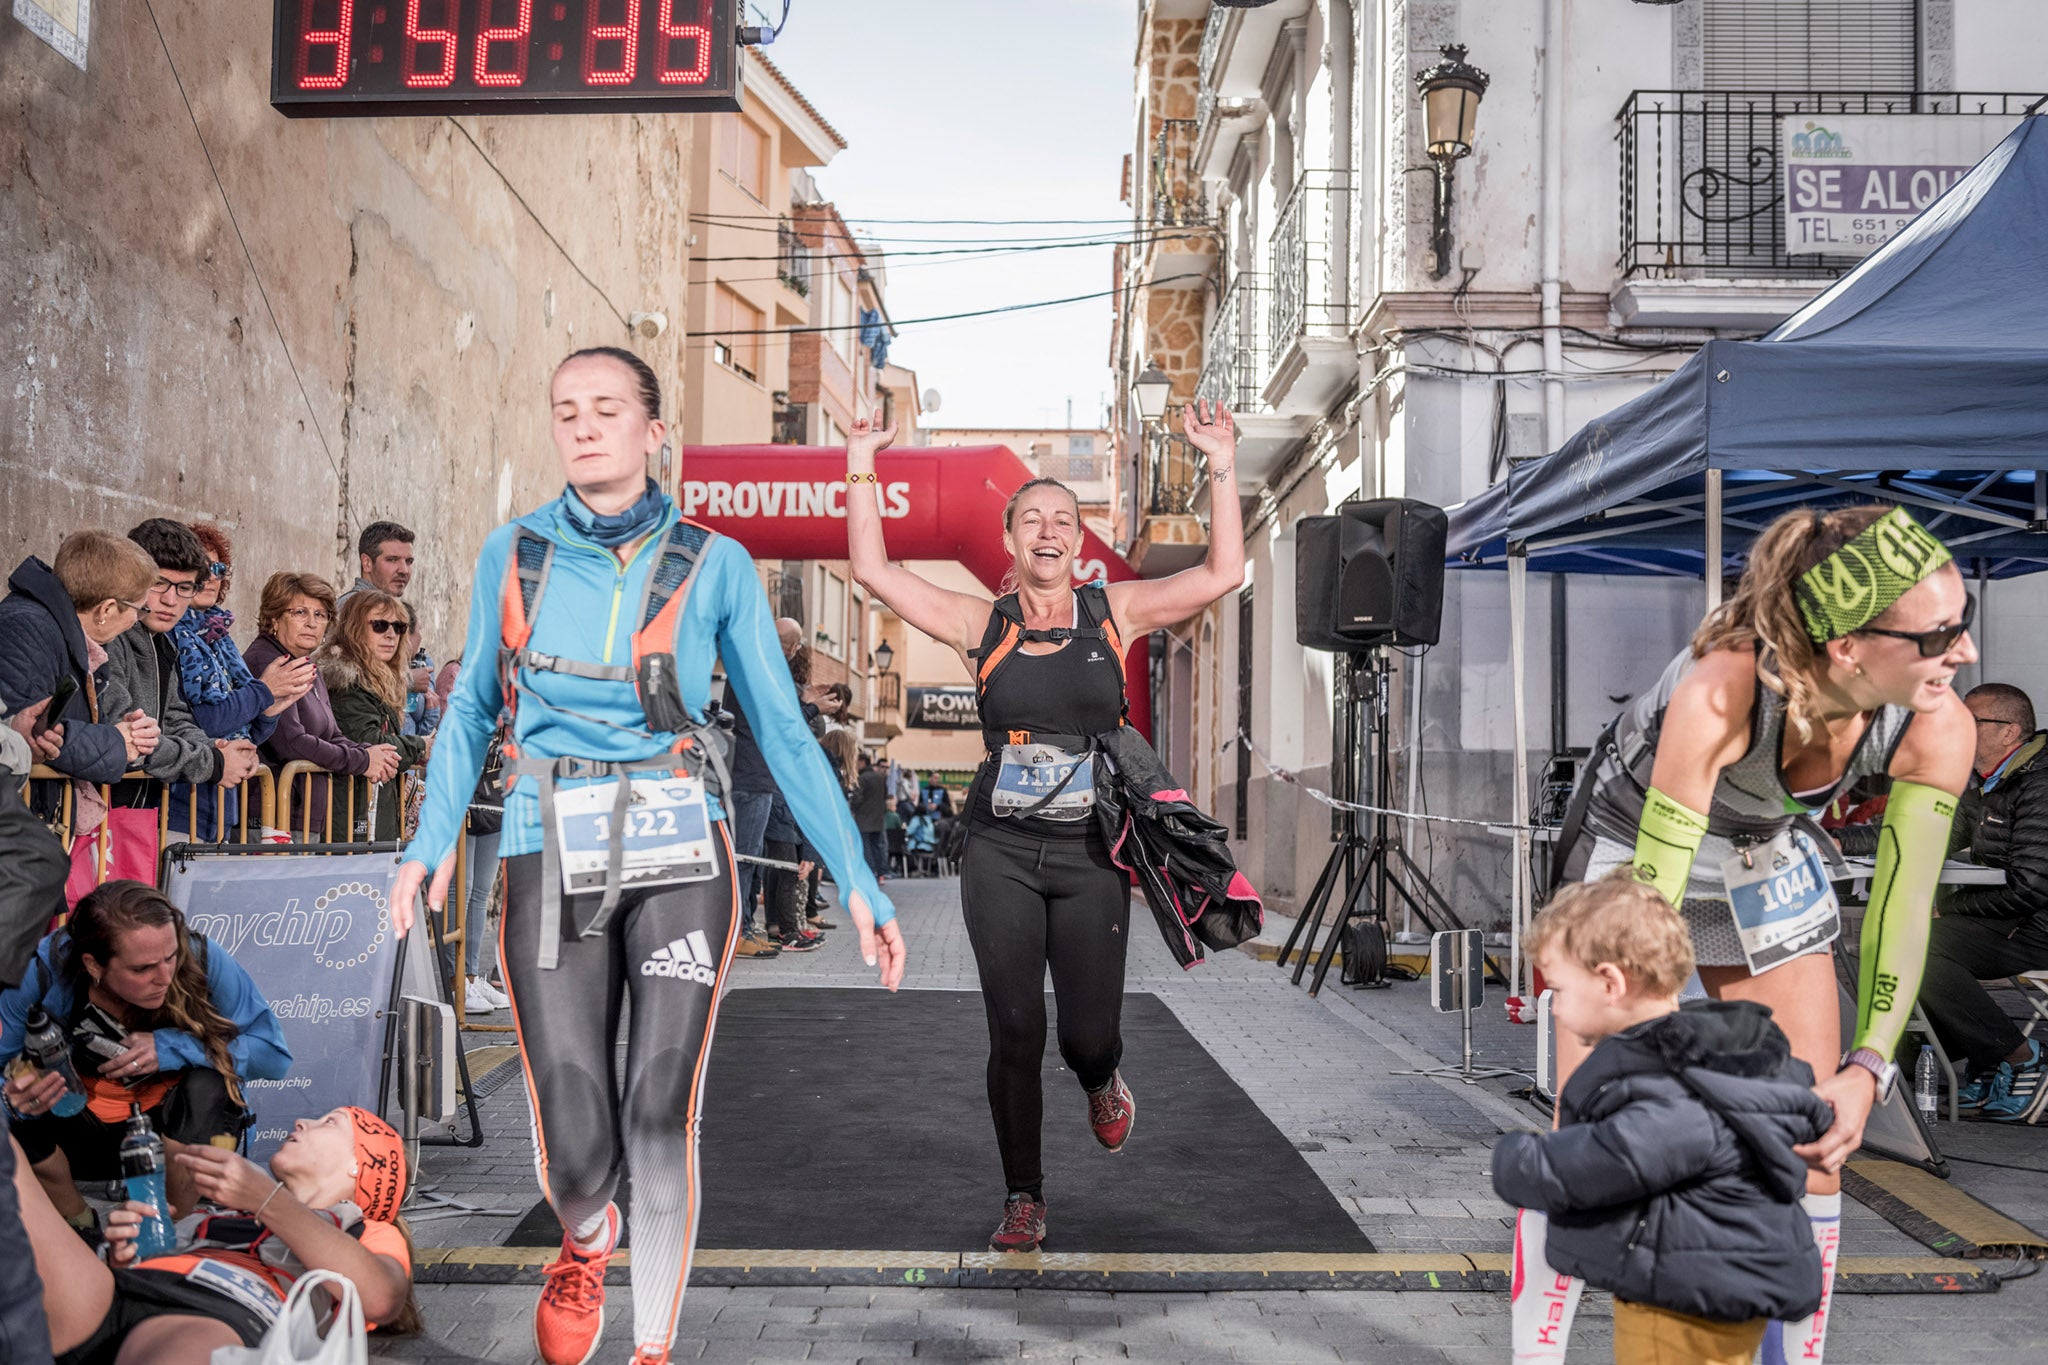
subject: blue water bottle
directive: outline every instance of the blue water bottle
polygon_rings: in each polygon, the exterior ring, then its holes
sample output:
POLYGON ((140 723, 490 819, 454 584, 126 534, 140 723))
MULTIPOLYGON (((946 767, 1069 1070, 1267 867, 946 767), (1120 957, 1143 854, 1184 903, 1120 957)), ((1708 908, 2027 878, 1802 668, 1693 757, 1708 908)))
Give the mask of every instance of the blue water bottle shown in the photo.
POLYGON ((58 1117, 71 1117, 85 1107, 86 1098, 81 1080, 71 1060, 68 1040, 51 1015, 40 1004, 32 1007, 26 1019, 23 1051, 40 1071, 57 1073, 65 1078, 66 1090, 54 1103, 49 1112, 58 1117))
POLYGON ((139 1104, 131 1104, 131 1113, 118 1153, 128 1199, 150 1205, 153 1212, 139 1223, 134 1243, 138 1262, 174 1251, 176 1240, 165 1184, 166 1151, 139 1104))

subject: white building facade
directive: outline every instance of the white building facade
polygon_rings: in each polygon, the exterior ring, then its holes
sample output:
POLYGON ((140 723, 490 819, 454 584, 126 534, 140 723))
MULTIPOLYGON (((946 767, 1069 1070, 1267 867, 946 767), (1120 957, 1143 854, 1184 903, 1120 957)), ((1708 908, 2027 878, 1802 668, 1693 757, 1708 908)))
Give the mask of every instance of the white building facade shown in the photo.
MULTIPOLYGON (((1449 507, 1666 376, 1706 339, 1761 335, 1854 263, 1852 258, 1787 253, 1779 195, 1781 119, 1832 114, 1987 113, 2018 119, 2048 83, 2048 6, 2025 0, 1283 0, 1252 8, 1152 0, 1140 11, 1133 149, 1126 175, 1137 240, 1119 256, 1122 291, 1112 333, 1130 557, 1150 576, 1200 558, 1208 492, 1198 457, 1167 429, 1139 421, 1129 387, 1155 361, 1173 382, 1173 403, 1221 397, 1237 412, 1251 570, 1243 593, 1166 635, 1154 658, 1156 732, 1168 764, 1235 833, 1240 862, 1274 907, 1287 912, 1306 899, 1331 846, 1332 815, 1269 764, 1322 791, 1351 789, 1336 678, 1342 660, 1295 644, 1297 574, 1295 524, 1354 498, 1403 497, 1449 507), (1469 153, 1450 171, 1448 250, 1436 259, 1438 171, 1427 152, 1416 77, 1456 43, 1489 78, 1469 153)), ((1501 821, 1511 814, 1508 595, 1496 571, 1450 572, 1439 645, 1392 661, 1393 807, 1501 821)), ((1698 579, 1531 576, 1527 687, 1532 757, 1581 746, 1684 645, 1705 600, 1698 579)), ((1412 825, 1407 846, 1466 925, 1505 923, 1511 844, 1471 827, 1412 825)), ((2048 657, 2021 662, 2048 685, 2048 657)))

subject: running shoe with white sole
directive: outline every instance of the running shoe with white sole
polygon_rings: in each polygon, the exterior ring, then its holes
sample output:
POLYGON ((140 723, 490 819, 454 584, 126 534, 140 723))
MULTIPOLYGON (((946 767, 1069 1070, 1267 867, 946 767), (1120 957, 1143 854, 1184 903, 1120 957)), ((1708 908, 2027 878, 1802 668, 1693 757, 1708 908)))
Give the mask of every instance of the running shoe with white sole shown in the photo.
POLYGON ((493 1000, 480 980, 473 977, 467 980, 464 995, 464 1009, 466 1014, 478 1014, 494 1012, 501 1007, 493 1000))
POLYGON ((1097 1141, 1111 1153, 1122 1151, 1134 1124, 1136 1108, 1133 1095, 1118 1073, 1114 1073, 1111 1079, 1101 1090, 1087 1092, 1090 1123, 1097 1141))
POLYGON ((990 1240, 990 1249, 1000 1252, 1033 1252, 1038 1250, 1046 1234, 1047 1204, 1041 1200, 1033 1200, 1028 1194, 1016 1193, 1006 1199, 1002 1222, 990 1240))
POLYGON ((477 982, 485 996, 490 999, 495 1007, 501 1009, 510 1007, 511 1002, 508 994, 487 979, 480 977, 472 978, 477 982))
POLYGON ((2038 1118, 2040 1107, 2048 1092, 2043 1083, 2048 1077, 2048 1060, 2039 1041, 2029 1038, 2029 1058, 2021 1063, 2002 1062, 1994 1076, 1988 1093, 1979 1111, 1984 1118, 2000 1122, 2033 1122, 2038 1118))
POLYGON ((585 1253, 577 1250, 565 1232, 560 1257, 544 1269, 545 1281, 535 1313, 534 1329, 537 1352, 544 1365, 585 1365, 595 1354, 603 1329, 605 1294, 604 1277, 619 1236, 619 1214, 615 1204, 606 1209, 606 1238, 603 1252, 585 1253))

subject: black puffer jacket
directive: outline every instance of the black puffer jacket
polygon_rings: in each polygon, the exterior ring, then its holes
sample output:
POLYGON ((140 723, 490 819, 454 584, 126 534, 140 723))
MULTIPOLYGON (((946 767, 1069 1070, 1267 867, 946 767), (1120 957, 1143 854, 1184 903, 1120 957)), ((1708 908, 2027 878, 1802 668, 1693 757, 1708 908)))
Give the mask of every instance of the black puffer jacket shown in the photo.
POLYGON ((1969 886, 1954 888, 1940 900, 1941 913, 2014 921, 2048 912, 2048 730, 2030 736, 1988 792, 1975 782, 1959 804, 1954 843, 1967 847, 1972 862, 2005 870, 2007 882, 1999 886, 1969 886))
POLYGON ((71 599, 53 571, 40 558, 30 557, 19 565, 8 580, 9 596, 0 602, 0 701, 10 713, 52 696, 59 681, 69 676, 78 688, 59 718, 65 726, 63 748, 50 765, 58 771, 94 783, 116 782, 127 769, 126 743, 113 723, 121 718, 119 712, 100 711, 104 723, 94 721, 92 711, 93 680, 88 659, 88 644, 71 599))
POLYGON ((1502 1200, 1551 1215, 1546 1253, 1554 1266, 1624 1299, 1720 1321, 1795 1320, 1815 1311, 1822 1291, 1821 1265, 1807 1216, 1799 1206, 1808 1169, 1792 1147, 1816 1139, 1832 1121, 1832 1110, 1811 1091, 1811 1069, 1790 1055, 1789 1044, 1764 1007, 1748 1002, 1695 1001, 1678 1011, 1601 1041, 1563 1088, 1558 1132, 1509 1134, 1494 1149, 1492 1180, 1502 1200))

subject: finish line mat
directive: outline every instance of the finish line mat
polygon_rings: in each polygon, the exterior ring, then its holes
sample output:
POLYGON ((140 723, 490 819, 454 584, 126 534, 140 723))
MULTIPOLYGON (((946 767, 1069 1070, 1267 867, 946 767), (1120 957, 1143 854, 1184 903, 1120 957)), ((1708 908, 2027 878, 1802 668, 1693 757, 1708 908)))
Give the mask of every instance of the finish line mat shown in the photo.
MULTIPOLYGON (((982 1253, 1001 1213, 1004 1184, 986 1100, 987 1032, 979 992, 765 987, 733 991, 721 1005, 704 1109, 699 1272, 710 1270, 712 1253, 764 1248, 808 1250, 744 1251, 753 1261, 826 1252, 909 1261, 892 1268, 960 1275, 961 1253, 982 1253), (875 1253, 876 1247, 930 1250, 875 1253)), ((1172 1257, 1280 1253, 1369 1254, 1373 1246, 1292 1145, 1153 994, 1133 993, 1124 998, 1122 1071, 1139 1106, 1132 1138, 1120 1155, 1101 1150, 1087 1125, 1085 1096, 1049 1037, 1044 1076, 1044 1166, 1049 1214, 1048 1252, 1172 1257)), ((543 1201, 505 1239, 506 1248, 558 1248, 560 1226, 543 1201)))
POLYGON ((1843 1192, 1941 1255, 1968 1259, 2020 1257, 2048 1260, 2048 1240, 1954 1185, 1910 1164, 1866 1158, 1848 1162, 1842 1173, 1843 1192))

